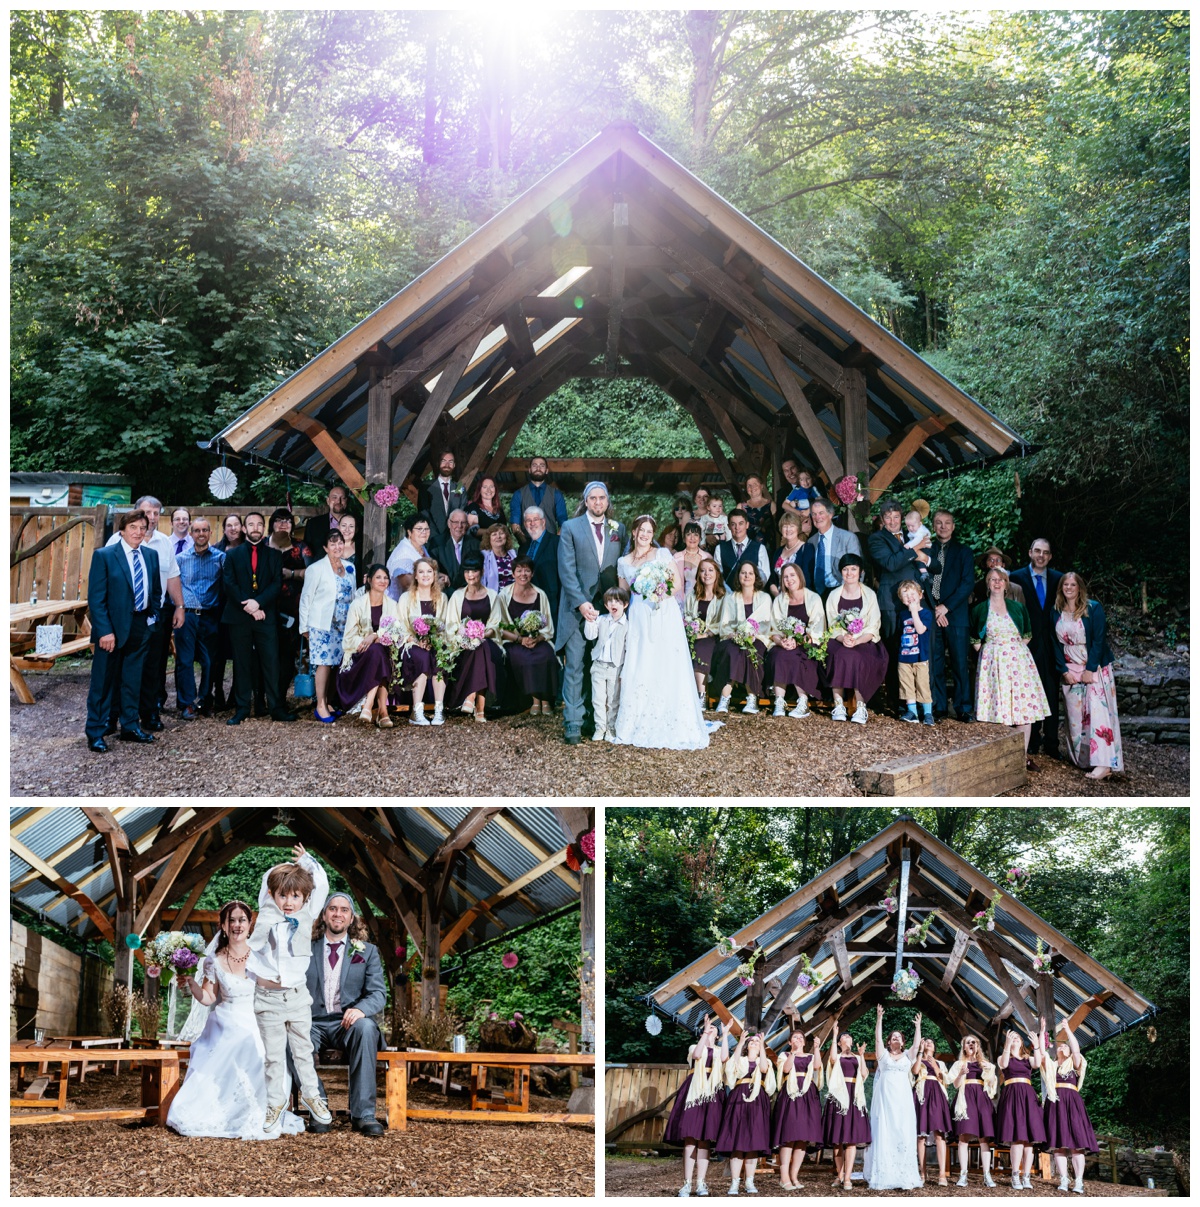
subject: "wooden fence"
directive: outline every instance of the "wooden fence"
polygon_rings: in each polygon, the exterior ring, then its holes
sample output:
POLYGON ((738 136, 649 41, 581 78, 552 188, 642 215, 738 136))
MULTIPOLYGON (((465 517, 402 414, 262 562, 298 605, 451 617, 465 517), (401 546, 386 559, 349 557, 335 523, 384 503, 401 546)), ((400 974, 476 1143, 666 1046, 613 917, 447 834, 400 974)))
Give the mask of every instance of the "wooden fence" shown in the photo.
MULTIPOLYGON (((604 1132, 606 1138, 627 1119, 660 1105, 676 1091, 686 1077, 688 1068, 686 1064, 634 1064, 606 1064, 605 1071, 605 1111, 604 1132)), ((670 1111, 670 1106, 658 1116, 637 1122, 614 1138, 619 1146, 644 1144, 650 1146, 661 1143, 670 1111)))
MULTIPOLYGON (((94 549, 106 541, 115 510, 104 504, 94 507, 10 508, 10 603, 28 603, 36 585, 38 601, 86 598, 88 575, 94 549), (28 553, 40 545, 36 553, 28 553)), ((274 506, 249 504, 237 508, 203 506, 189 509, 193 519, 203 515, 212 522, 214 542, 221 538, 224 517, 235 512, 260 511, 268 519, 274 506)), ((324 512, 319 505, 293 508, 298 521, 324 512)), ((164 511, 157 528, 164 533, 171 532, 170 511, 164 511)))

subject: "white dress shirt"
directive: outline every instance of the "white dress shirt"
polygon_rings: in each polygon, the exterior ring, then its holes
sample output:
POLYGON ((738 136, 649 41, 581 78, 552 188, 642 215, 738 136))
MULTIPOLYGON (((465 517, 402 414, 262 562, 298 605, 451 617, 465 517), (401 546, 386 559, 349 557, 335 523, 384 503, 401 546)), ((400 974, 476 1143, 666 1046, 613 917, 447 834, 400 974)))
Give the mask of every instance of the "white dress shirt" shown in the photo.
MULTIPOLYGON (((764 544, 760 542, 758 555, 756 563, 760 576, 765 583, 771 576, 769 555, 764 544)), ((751 542, 749 536, 741 542, 733 541, 735 560, 734 564, 740 559, 741 555, 751 542), (741 549, 740 553, 738 547, 740 543, 741 549)), ((714 558, 723 576, 727 568, 722 565, 720 547, 714 550, 714 558)))
MULTIPOLYGON (((175 538, 173 534, 167 534, 157 530, 143 540, 142 545, 154 549, 158 557, 161 586, 159 600, 154 601, 157 607, 158 602, 166 596, 168 579, 179 577, 179 570, 174 551, 175 538)), ((115 533, 105 544, 110 546, 123 539, 119 533, 115 533)))
POLYGON ((325 1004, 327 1013, 337 1013, 341 1010, 340 997, 340 989, 341 971, 349 942, 347 935, 343 935, 342 939, 331 941, 326 934, 323 942, 322 953, 325 990, 325 1004), (335 963, 331 968, 329 960, 333 942, 340 944, 335 954, 335 963))

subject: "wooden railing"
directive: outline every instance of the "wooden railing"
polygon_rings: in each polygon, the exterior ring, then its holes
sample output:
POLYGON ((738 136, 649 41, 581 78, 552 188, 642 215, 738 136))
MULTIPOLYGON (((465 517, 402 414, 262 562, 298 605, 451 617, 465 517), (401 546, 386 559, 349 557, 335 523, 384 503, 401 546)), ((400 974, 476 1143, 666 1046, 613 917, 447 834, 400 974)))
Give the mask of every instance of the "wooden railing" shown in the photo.
POLYGON ((669 1103, 687 1075, 688 1066, 684 1064, 634 1064, 607 1065, 605 1069, 605 1111, 604 1130, 606 1142, 637 1145, 653 1145, 662 1141, 671 1108, 669 1103), (638 1116, 643 1116, 629 1125, 638 1116))

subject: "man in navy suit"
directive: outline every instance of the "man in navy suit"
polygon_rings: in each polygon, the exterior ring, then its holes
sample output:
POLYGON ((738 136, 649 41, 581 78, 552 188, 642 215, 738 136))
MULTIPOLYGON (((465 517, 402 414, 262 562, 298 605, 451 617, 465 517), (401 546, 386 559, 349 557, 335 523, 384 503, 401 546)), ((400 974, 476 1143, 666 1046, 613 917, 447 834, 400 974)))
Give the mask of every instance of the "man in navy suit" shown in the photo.
POLYGON ((534 563, 533 585, 546 592, 552 616, 557 616, 560 591, 560 583, 558 571, 558 558, 559 534, 548 531, 548 521, 545 513, 538 505, 525 508, 522 518, 522 528, 527 537, 520 547, 520 552, 534 563))
POLYGON ((1049 568, 1052 552, 1049 541, 1043 537, 1033 541, 1029 551, 1030 564, 1013 572, 1009 580, 1022 588, 1031 624, 1032 636, 1029 647, 1043 684, 1050 710, 1049 716, 1042 721, 1032 723, 1028 753, 1042 752, 1054 758, 1060 757, 1058 742, 1058 725, 1061 685, 1055 664, 1055 627, 1054 606, 1062 573, 1049 568))
POLYGON ((136 509, 118 520, 120 537, 116 544, 95 550, 89 573, 88 596, 93 655, 85 731, 90 751, 102 753, 109 750, 104 740, 112 710, 114 692, 120 690, 120 740, 148 744, 155 740, 140 725, 139 702, 149 630, 156 622, 160 587, 158 555, 153 549, 141 548, 149 527, 146 513, 136 509))
POLYGON ((461 563, 466 556, 480 554, 480 543, 478 537, 467 535, 468 521, 466 512, 460 508, 455 508, 448 517, 448 530, 443 541, 435 547, 432 538, 429 544, 441 570, 450 582, 446 592, 450 593, 466 586, 461 563))
POLYGON ((955 518, 949 511, 939 510, 934 515, 935 540, 931 548, 926 593, 935 621, 931 643, 931 688, 936 716, 943 720, 948 714, 946 683, 946 662, 948 657, 954 678, 954 708, 956 719, 964 723, 974 721, 968 658, 969 600, 974 584, 974 557, 972 551, 954 538, 955 518))

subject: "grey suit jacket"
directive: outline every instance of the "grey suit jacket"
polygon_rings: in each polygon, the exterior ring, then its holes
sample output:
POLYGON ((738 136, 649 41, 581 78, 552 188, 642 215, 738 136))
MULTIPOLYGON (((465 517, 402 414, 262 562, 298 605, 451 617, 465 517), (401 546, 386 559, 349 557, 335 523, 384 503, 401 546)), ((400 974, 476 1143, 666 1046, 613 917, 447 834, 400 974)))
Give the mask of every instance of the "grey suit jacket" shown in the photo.
MULTIPOLYGON (((853 553, 862 556, 861 544, 857 535, 834 525, 829 531, 826 538, 831 542, 832 551, 830 560, 833 572, 840 579, 840 574, 837 568, 840 558, 847 553, 853 553)), ((825 583, 822 574, 822 567, 814 561, 815 576, 821 581, 809 585, 823 598, 832 588, 825 583)), ((818 542, 820 534, 815 531, 806 543, 813 548, 814 560, 817 555, 818 542)))
POLYGON ((556 629, 556 648, 562 650, 573 633, 582 631, 584 621, 578 609, 584 602, 592 602, 601 612, 603 591, 617 584, 616 566, 625 546, 626 535, 624 525, 605 518, 605 540, 602 558, 598 560, 591 517, 586 513, 568 521, 561 530, 558 548, 558 563, 560 586, 559 608, 556 629))
MULTIPOLYGON (((386 1003, 386 983, 377 947, 366 942, 361 953, 350 949, 347 957, 345 949, 339 962, 340 984, 340 1012, 352 1007, 372 1018, 383 1010, 386 1003)), ((328 969, 324 939, 320 938, 312 942, 312 953, 307 976, 307 985, 312 998, 313 1018, 329 1017, 325 1007, 325 976, 328 969)))

